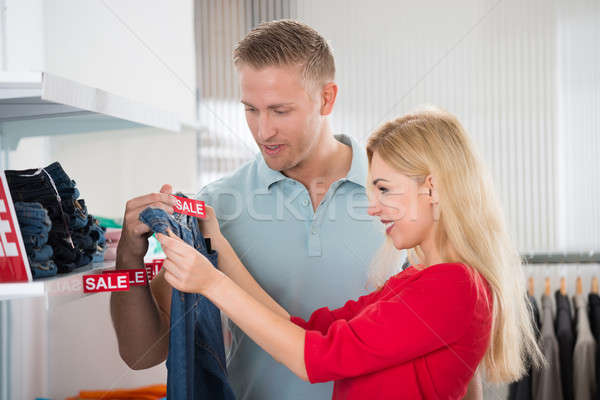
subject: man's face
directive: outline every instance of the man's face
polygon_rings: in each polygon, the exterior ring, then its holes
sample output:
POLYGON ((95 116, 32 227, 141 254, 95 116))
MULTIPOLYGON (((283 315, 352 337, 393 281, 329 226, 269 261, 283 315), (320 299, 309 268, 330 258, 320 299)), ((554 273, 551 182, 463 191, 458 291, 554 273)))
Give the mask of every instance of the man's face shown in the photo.
POLYGON ((302 80, 300 67, 294 66, 270 66, 258 70, 243 64, 239 69, 240 77, 242 102, 245 106, 246 120, 254 138, 268 166, 272 169, 284 172, 300 165, 308 156, 318 143, 321 119, 320 106, 320 90, 316 89, 310 94, 302 80))

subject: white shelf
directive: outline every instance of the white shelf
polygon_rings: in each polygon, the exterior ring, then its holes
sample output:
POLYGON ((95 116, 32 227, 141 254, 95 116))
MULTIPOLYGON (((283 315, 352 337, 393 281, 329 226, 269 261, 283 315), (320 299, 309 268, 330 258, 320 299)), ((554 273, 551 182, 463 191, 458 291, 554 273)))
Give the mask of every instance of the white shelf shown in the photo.
POLYGON ((83 292, 82 276, 90 274, 99 274, 103 271, 115 269, 115 261, 105 261, 101 263, 92 263, 79 268, 68 274, 61 274, 51 277, 39 279, 25 283, 0 283, 0 301, 7 300, 13 300, 36 297, 46 297, 47 301, 47 305, 69 302, 90 295, 83 292))

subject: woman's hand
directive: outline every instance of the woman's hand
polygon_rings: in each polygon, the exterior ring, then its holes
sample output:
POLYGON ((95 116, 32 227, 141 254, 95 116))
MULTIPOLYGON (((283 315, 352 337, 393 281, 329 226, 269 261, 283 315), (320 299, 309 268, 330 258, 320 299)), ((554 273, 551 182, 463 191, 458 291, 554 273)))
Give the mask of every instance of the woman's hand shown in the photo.
POLYGON ((165 278, 171 286, 181 291, 189 293, 204 293, 223 278, 224 274, 213 266, 210 261, 194 248, 175 235, 173 235, 169 229, 169 236, 160 233, 156 234, 166 256, 163 266, 165 269, 165 278))

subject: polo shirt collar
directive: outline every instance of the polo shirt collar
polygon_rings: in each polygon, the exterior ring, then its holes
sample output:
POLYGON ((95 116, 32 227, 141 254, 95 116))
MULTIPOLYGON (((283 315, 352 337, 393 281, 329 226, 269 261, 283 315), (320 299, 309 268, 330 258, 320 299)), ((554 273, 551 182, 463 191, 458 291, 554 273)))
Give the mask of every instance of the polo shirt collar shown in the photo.
MULTIPOLYGON (((367 179, 367 161, 366 152, 358 142, 352 137, 344 134, 334 135, 336 140, 344 144, 351 146, 352 152, 352 157, 351 166, 347 176, 343 179, 364 187, 367 179)), ((260 151, 257 155, 258 167, 258 173, 261 181, 265 188, 269 189, 271 185, 282 180, 290 179, 279 171, 274 170, 268 167, 260 151)))

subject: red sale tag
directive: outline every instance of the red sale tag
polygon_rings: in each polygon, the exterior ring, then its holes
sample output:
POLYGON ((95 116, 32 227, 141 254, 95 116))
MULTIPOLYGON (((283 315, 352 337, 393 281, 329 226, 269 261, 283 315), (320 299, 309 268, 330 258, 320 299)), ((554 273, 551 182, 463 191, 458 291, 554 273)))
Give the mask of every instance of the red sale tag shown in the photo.
POLYGON ((129 274, 126 272, 119 272, 117 273, 86 275, 83 276, 83 289, 84 293, 108 292, 115 291, 126 291, 130 289, 129 274))
POLYGON ((8 185, 5 176, 4 171, 0 171, 1 184, 0 185, 0 282, 24 282, 31 281, 32 277, 22 238, 20 232, 20 227, 16 215, 8 185))
POLYGON ((157 275, 162 267, 162 265, 164 261, 164 259, 156 259, 149 263, 145 263, 145 268, 146 270, 148 275, 148 279, 151 280, 157 275))
POLYGON ((108 274, 125 273, 125 272, 129 274, 129 280, 130 286, 145 286, 147 282, 147 273, 145 269, 129 269, 125 270, 119 270, 103 271, 103 274, 108 274))
POLYGON ((174 208, 175 212, 200 218, 205 218, 205 205, 204 201, 191 199, 178 196, 173 196, 177 200, 176 204, 174 208))

